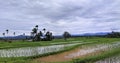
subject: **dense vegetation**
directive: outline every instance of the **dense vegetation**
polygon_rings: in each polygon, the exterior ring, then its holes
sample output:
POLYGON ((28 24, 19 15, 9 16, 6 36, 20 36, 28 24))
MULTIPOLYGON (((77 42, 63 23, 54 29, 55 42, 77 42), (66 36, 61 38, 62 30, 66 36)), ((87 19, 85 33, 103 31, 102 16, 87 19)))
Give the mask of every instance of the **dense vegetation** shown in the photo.
POLYGON ((112 38, 120 38, 120 32, 116 32, 112 31, 114 32, 108 34, 107 37, 112 38))

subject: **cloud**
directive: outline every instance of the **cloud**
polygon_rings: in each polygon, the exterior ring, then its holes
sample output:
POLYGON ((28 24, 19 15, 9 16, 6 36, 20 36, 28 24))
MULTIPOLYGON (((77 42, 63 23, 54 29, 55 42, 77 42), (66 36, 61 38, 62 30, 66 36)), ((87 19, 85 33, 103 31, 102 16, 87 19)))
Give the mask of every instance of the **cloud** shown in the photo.
POLYGON ((10 29, 11 31, 15 31, 19 34, 25 33, 28 34, 30 33, 32 28, 36 25, 39 25, 39 29, 42 30, 42 28, 47 28, 48 30, 53 32, 53 34, 58 35, 56 34, 61 34, 65 31, 69 31, 70 33, 75 34, 91 32, 107 32, 111 31, 111 28, 115 28, 117 30, 115 31, 120 31, 120 24, 119 26, 120 20, 120 1, 118 0, 10 0, 6 1, 4 0, 0 0, 0 26, 0 34, 2 34, 3 33, 5 29, 10 29))

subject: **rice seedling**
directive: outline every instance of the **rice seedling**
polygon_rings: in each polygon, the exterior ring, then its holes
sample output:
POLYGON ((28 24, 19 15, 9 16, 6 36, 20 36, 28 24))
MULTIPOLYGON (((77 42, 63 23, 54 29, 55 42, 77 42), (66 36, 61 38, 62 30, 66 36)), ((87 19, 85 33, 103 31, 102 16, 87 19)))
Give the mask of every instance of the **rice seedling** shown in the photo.
POLYGON ((0 57, 23 57, 34 56, 43 54, 53 52, 64 50, 66 47, 70 47, 78 44, 82 44, 80 43, 74 43, 76 44, 72 44, 58 45, 47 46, 39 47, 31 47, 21 48, 7 49, 0 50, 0 57))

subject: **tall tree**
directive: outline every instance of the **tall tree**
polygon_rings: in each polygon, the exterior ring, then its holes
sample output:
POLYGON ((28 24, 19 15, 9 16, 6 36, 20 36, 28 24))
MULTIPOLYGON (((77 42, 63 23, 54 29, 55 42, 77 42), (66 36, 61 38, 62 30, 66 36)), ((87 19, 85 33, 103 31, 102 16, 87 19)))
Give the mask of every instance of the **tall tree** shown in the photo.
POLYGON ((9 30, 7 28, 6 32, 8 35, 9 30))
POLYGON ((46 40, 50 40, 50 32, 48 30, 45 35, 46 36, 46 40))
POLYGON ((5 37, 5 33, 3 33, 4 38, 5 37))
POLYGON ((35 27, 38 31, 38 25, 37 25, 35 27))
POLYGON ((36 25, 35 28, 32 29, 32 30, 33 38, 32 36, 33 41, 36 41, 37 33, 38 29, 38 25, 36 25))
POLYGON ((45 34, 46 30, 46 29, 44 28, 43 30, 45 34))
POLYGON ((37 29, 35 28, 32 29, 33 34, 37 34, 37 29))
POLYGON ((44 36, 43 35, 42 31, 39 32, 40 36, 44 36))

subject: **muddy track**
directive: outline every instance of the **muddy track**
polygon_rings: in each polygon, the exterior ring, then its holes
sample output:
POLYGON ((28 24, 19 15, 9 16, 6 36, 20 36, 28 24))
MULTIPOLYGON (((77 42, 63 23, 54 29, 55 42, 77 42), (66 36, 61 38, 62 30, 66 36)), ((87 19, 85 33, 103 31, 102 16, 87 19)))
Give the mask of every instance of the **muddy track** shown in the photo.
POLYGON ((115 44, 110 44, 112 45, 105 44, 107 45, 103 44, 100 44, 102 45, 97 45, 93 47, 94 46, 90 47, 90 46, 86 48, 82 47, 84 48, 79 47, 73 50, 64 52, 59 54, 53 55, 48 56, 35 59, 34 61, 37 62, 45 63, 52 62, 61 62, 70 61, 74 59, 80 58, 93 55, 98 55, 100 53, 104 52, 111 49, 108 49, 117 45, 115 44))
POLYGON ((54 55, 46 56, 48 57, 43 57, 36 59, 35 60, 35 61, 40 62, 62 62, 60 61, 64 62, 62 61, 68 61, 72 59, 70 58, 64 57, 67 56, 72 53, 80 51, 79 50, 79 48, 76 48, 76 49, 69 51, 58 54, 54 55))
POLYGON ((83 54, 78 53, 83 49, 77 48, 76 49, 69 51, 58 54, 54 55, 46 56, 48 57, 43 57, 35 59, 35 62, 46 62, 44 63, 53 62, 61 62, 70 61, 74 59, 80 58, 92 55, 99 54, 101 52, 105 52, 101 50, 88 53, 84 53, 83 51, 83 54))

